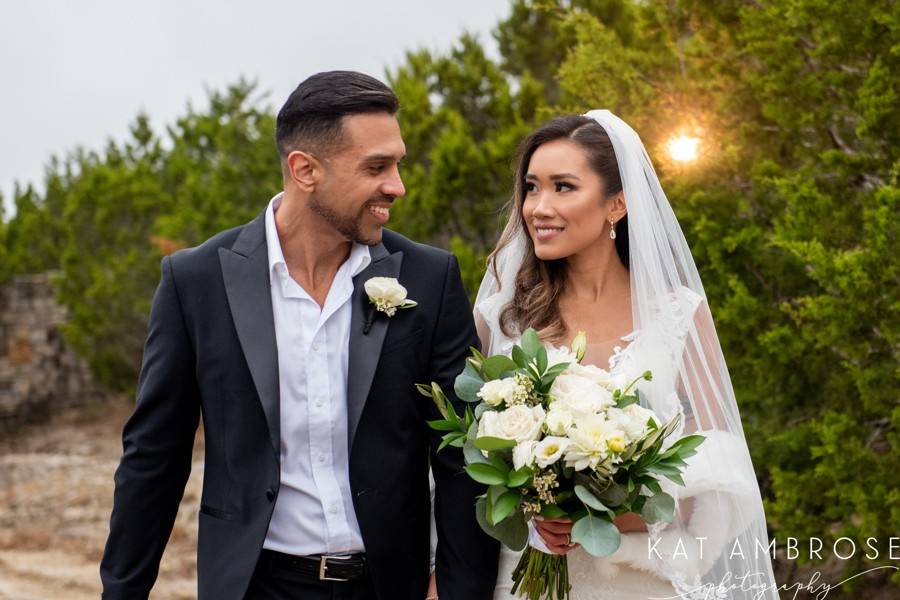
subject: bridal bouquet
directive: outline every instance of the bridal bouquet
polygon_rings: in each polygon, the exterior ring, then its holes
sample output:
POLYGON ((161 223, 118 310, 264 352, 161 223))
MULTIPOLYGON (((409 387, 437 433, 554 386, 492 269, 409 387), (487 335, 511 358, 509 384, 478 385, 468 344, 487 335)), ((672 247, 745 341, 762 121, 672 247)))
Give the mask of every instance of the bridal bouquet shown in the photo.
POLYGON ((660 476, 682 485, 681 471, 704 438, 699 435, 686 436, 664 447, 664 441, 677 429, 679 416, 661 424, 653 412, 639 405, 636 385, 641 379, 652 380, 650 371, 630 382, 596 367, 581 364, 587 339, 581 332, 569 348, 545 348, 534 329, 528 329, 510 355, 485 356, 474 348, 463 372, 456 379, 454 389, 459 398, 469 403, 463 415, 457 414, 438 384, 416 385, 420 392, 433 400, 444 419, 429 421, 430 428, 445 432, 439 450, 450 445, 463 449, 468 476, 490 487, 476 502, 476 517, 482 529, 512 550, 525 550, 513 574, 513 592, 530 600, 556 600, 568 598, 570 588, 566 556, 547 554, 528 546, 528 522, 535 514, 547 518, 569 517, 574 523, 570 540, 597 557, 608 556, 618 549, 621 535, 612 520, 625 512, 636 512, 648 523, 671 522, 676 501, 660 487, 660 476))

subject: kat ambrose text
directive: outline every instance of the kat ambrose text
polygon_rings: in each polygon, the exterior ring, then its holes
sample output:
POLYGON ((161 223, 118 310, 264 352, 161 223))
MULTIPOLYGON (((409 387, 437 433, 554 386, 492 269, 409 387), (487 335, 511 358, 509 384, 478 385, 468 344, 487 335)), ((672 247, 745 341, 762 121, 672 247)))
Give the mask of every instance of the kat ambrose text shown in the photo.
MULTIPOLYGON (((805 540, 789 537, 780 542, 778 538, 774 538, 766 544, 757 539, 753 544, 742 538, 736 538, 730 548, 715 549, 717 554, 725 552, 730 560, 767 555, 774 559, 779 548, 783 548, 786 558, 791 561, 800 558, 824 560, 833 557, 842 560, 858 559, 861 555, 868 560, 887 559, 893 561, 900 561, 900 537, 881 538, 869 537, 861 544, 850 538, 844 537, 838 538, 828 545, 820 538, 813 537, 805 540)), ((679 538, 674 546, 670 546, 664 551, 660 546, 661 539, 648 539, 647 543, 648 559, 676 558, 693 559, 703 559, 705 537, 679 538)))

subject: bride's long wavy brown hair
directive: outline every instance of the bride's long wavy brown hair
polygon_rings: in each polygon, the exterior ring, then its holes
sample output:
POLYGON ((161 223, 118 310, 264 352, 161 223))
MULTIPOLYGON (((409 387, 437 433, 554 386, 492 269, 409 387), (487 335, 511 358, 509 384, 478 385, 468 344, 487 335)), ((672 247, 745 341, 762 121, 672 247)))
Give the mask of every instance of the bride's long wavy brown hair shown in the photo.
MULTIPOLYGON (((536 329, 544 340, 559 341, 566 333, 566 327, 557 304, 567 282, 567 263, 565 259, 541 260, 535 254, 533 241, 528 233, 522 209, 525 198, 525 179, 532 156, 539 146, 560 139, 570 139, 583 149, 590 165, 600 177, 604 185, 604 197, 598 201, 605 202, 622 190, 622 183, 612 142, 604 129, 593 119, 578 115, 570 115, 553 119, 536 130, 520 143, 517 153, 514 192, 507 208, 508 222, 494 250, 488 258, 488 264, 499 286, 500 278, 497 265, 498 254, 520 234, 525 239, 526 248, 522 263, 515 280, 515 290, 511 301, 501 311, 499 321, 504 334, 511 337, 529 328, 536 329)), ((616 250, 625 267, 629 267, 627 215, 616 223, 616 250)))

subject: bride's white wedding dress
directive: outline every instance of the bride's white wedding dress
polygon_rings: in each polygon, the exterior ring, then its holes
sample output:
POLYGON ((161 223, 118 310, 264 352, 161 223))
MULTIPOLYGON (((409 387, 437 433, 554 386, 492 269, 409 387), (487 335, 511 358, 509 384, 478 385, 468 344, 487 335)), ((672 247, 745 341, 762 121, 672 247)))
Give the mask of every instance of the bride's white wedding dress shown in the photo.
MULTIPOLYGON (((739 451, 741 440, 730 440, 726 432, 706 431, 707 439, 690 462, 684 477, 686 486, 676 491, 674 485, 664 481, 662 486, 681 499, 694 498, 693 512, 686 531, 665 530, 662 526, 653 535, 661 555, 664 547, 674 548, 681 539, 684 553, 671 552, 679 557, 669 562, 654 560, 656 554, 648 549, 649 532, 631 532, 623 534, 620 549, 610 557, 596 558, 578 547, 567 555, 572 589, 570 600, 645 600, 649 598, 675 598, 680 595, 671 582, 672 577, 688 580, 701 569, 711 564, 728 540, 733 539, 743 525, 738 517, 741 513, 742 477, 727 466, 740 464, 741 460, 706 460, 713 452, 720 458, 739 451), (706 537, 701 558, 696 537, 706 537), (731 496, 731 502, 722 502, 724 495, 731 496), (704 502, 711 495, 715 496, 715 502, 704 502), (682 567, 681 578, 677 571, 678 565, 682 567), (734 510, 725 511, 729 504, 734 510), (709 535, 718 530, 718 536, 709 535)), ((664 393, 674 413, 660 416, 664 421, 680 409, 676 385, 688 322, 693 320, 703 299, 686 287, 669 296, 675 310, 658 312, 648 327, 631 332, 610 349, 610 342, 589 343, 584 363, 601 365, 604 356, 609 356, 608 369, 612 375, 623 374, 629 382, 648 369, 653 373, 653 382, 641 382, 639 390, 648 398, 664 393)), ((503 547, 501 552, 494 600, 512 600, 512 574, 522 554, 503 547)), ((497 309, 488 298, 476 308, 477 320, 497 318, 497 309)), ((509 353, 514 342, 508 341, 498 348, 492 348, 490 353, 509 353)), ((694 430, 694 424, 688 423, 687 430, 694 430)))

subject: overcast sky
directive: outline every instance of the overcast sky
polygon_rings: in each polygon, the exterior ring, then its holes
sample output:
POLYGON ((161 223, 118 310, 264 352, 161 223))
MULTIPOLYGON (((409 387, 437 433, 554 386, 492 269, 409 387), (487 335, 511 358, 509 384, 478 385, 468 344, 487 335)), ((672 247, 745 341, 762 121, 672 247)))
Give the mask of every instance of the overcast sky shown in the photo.
POLYGON ((139 2, 131 0, 0 0, 0 179, 0 188, 8 205, 15 181, 41 183, 45 164, 53 154, 61 156, 79 145, 100 150, 107 138, 122 139, 139 110, 148 112, 157 131, 183 113, 189 100, 197 107, 205 106, 206 88, 221 89, 243 75, 257 80, 273 106, 279 106, 298 82, 314 72, 335 69, 359 70, 383 79, 385 68, 401 64, 405 51, 422 47, 446 51, 464 30, 476 33, 494 57, 496 52, 490 31, 508 12, 508 0, 338 0, 311 2, 304 0, 215 0, 159 0, 139 2))

